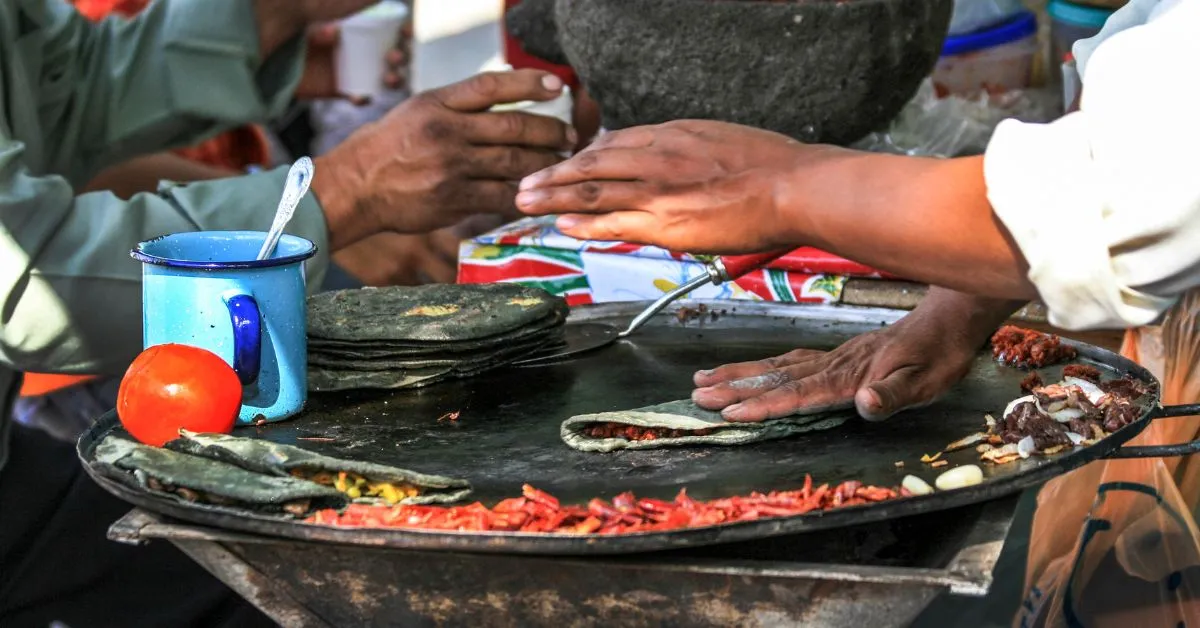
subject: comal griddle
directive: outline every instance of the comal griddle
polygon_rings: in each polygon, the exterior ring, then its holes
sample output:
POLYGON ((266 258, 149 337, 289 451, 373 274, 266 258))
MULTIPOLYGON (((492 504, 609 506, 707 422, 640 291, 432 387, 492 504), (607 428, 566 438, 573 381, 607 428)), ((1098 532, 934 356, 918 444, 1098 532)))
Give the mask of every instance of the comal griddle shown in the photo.
MULTIPOLYGON (((689 396, 693 371, 724 363, 769 357, 800 347, 831 349, 853 336, 896 321, 903 313, 879 309, 722 301, 704 303, 706 315, 695 317, 700 302, 678 303, 628 341, 564 362, 533 368, 509 368, 412 392, 338 393, 312 396, 302 417, 261 428, 241 428, 237 433, 295 445, 336 456, 364 459, 470 480, 474 499, 489 504, 520 493, 525 482, 556 495, 563 503, 580 503, 630 490, 641 496, 670 499, 683 487, 696 500, 801 487, 807 473, 819 484, 852 480, 893 487, 909 472, 931 481, 941 472, 961 464, 979 464, 986 481, 970 488, 785 518, 756 520, 703 528, 609 536, 582 536, 338 528, 164 500, 100 474, 91 466, 94 444, 118 425, 110 412, 79 440, 79 453, 90 473, 106 489, 143 508, 193 523, 299 539, 411 549, 577 555, 633 553, 728 543, 882 521, 978 503, 1009 495, 1100 458, 1181 455, 1200 450, 1198 443, 1144 448, 1120 447, 1157 418, 1200 414, 1197 406, 1159 407, 1156 393, 1142 400, 1142 418, 1094 445, 999 466, 982 463, 972 448, 942 456, 950 465, 936 470, 919 462, 922 455, 941 451, 947 444, 984 429, 984 413, 998 414, 1021 393, 1019 383, 1025 372, 999 365, 981 353, 968 376, 938 403, 876 423, 853 419, 837 429, 742 447, 697 447, 601 454, 572 451, 559 439, 560 422, 571 415, 637 407, 689 396)), ((1082 361, 1099 367, 1106 377, 1126 374, 1154 383, 1150 372, 1113 352, 1074 342, 1082 361)), ((646 306, 635 303, 583 307, 571 314, 576 321, 623 322, 646 306)), ((1047 381, 1057 381, 1061 367, 1041 370, 1047 381)))

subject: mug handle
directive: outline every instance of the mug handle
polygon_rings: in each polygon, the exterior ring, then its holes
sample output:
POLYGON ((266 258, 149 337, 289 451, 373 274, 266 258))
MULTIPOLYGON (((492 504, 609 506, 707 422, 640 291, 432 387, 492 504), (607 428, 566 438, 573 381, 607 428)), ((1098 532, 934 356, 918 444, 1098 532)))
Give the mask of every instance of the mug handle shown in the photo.
POLYGON ((231 320, 233 336, 233 367, 243 385, 253 384, 259 376, 261 360, 261 318, 257 302, 252 296, 244 294, 236 294, 225 299, 231 320))

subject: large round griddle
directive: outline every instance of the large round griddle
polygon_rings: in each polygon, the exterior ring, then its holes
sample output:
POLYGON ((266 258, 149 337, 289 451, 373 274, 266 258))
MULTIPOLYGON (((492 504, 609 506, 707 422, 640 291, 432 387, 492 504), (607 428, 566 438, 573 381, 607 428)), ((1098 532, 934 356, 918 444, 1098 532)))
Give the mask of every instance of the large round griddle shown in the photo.
MULTIPOLYGON (((475 488, 472 498, 487 504, 519 494, 525 482, 551 493, 568 505, 631 490, 640 496, 670 499, 683 487, 697 500, 801 487, 807 473, 819 484, 850 480, 895 487, 906 473, 918 474, 932 484, 937 474, 960 464, 980 464, 986 481, 970 488, 798 516, 673 531, 610 536, 586 536, 337 528, 165 500, 99 473, 90 465, 95 444, 118 426, 114 413, 105 416, 79 441, 79 453, 93 478, 111 492, 143 508, 195 523, 291 538, 398 548, 548 554, 621 554, 732 542, 879 521, 987 501, 1028 488, 1091 461, 1112 455, 1156 416, 1183 415, 1158 408, 1156 394, 1145 399, 1142 419, 1092 446, 1000 466, 981 463, 973 448, 945 455, 950 465, 936 470, 919 461, 965 435, 984 430, 984 413, 998 414, 1018 395, 1024 372, 998 365, 982 352, 969 375, 938 403, 875 424, 855 419, 836 429, 741 447, 697 447, 601 454, 572 451, 559 438, 559 424, 571 415, 632 408, 689 396, 693 371, 723 363, 765 358, 800 347, 830 350, 851 337, 897 320, 901 312, 866 308, 797 306, 742 302, 705 302, 710 313, 699 319, 677 315, 701 302, 684 302, 654 320, 633 337, 566 362, 497 371, 412 392, 333 393, 313 396, 301 417, 260 428, 240 428, 238 435, 259 437, 332 455, 400 466, 427 473, 467 478, 475 488), (459 411, 455 422, 442 417, 459 411)), ((1113 353, 1076 342, 1081 361, 1101 367, 1107 377, 1128 373, 1150 383, 1154 378, 1140 366, 1113 353)), ((642 302, 585 307, 572 313, 573 322, 596 321, 620 325, 646 306, 642 302)), ((1043 369, 1047 381, 1055 381, 1062 368, 1043 369)), ((1134 452, 1117 455, 1168 454, 1180 451, 1134 452)))

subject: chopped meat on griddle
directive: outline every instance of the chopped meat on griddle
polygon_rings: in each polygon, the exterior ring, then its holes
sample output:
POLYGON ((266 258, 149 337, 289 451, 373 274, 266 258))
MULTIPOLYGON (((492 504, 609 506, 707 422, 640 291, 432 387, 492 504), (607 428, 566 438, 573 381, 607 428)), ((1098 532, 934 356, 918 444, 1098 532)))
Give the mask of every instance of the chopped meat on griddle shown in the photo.
POLYGON ((1059 337, 1013 326, 1002 326, 991 338, 993 357, 1003 364, 1020 368, 1040 368, 1072 359, 1078 354, 1074 348, 1063 344, 1059 337))
POLYGON ((1137 407, 1125 400, 1116 400, 1105 409, 1103 426, 1106 431, 1111 433, 1135 421, 1139 418, 1141 411, 1137 407))
POLYGON ((1044 382, 1040 375, 1037 371, 1033 371, 1022 380, 1020 385, 1022 392, 1029 394, 1034 390, 1043 386, 1044 386, 1044 382))
POLYGON ((598 439, 615 438, 621 438, 632 441, 647 441, 665 438, 678 438, 692 436, 704 436, 712 433, 712 429, 687 430, 652 427, 644 427, 612 422, 595 424, 586 428, 584 433, 589 437, 598 439))
POLYGON ((1143 383, 1127 375, 1121 378, 1100 383, 1099 388, 1105 392, 1126 399, 1131 400, 1136 399, 1149 392, 1149 388, 1143 383))
MULTIPOLYGON (((1100 439, 1138 420, 1142 413, 1142 407, 1134 402, 1148 391, 1148 386, 1129 376, 1106 382, 1100 380, 1100 370, 1086 365, 1070 365, 1064 368, 1064 377, 1075 379, 1045 386, 1036 370, 1021 381, 1021 389, 1032 399, 1018 400, 1004 416, 989 427, 993 445, 1001 442, 1010 445, 1032 438, 1036 451, 1056 450, 1061 446, 1071 446, 1074 441, 1100 439)), ((1013 458, 993 457, 992 461, 1007 462, 1013 458)))
POLYGON ((1097 368, 1089 365, 1079 364, 1068 364, 1063 369, 1063 373, 1064 377, 1072 377, 1085 380, 1099 385, 1101 381, 1101 373, 1097 368))
POLYGON ((1005 443, 1017 443, 1025 436, 1029 434, 1029 427, 1034 418, 1042 415, 1033 402, 1026 401, 1017 405, 1009 415, 1004 418, 1002 431, 1000 435, 1005 443))

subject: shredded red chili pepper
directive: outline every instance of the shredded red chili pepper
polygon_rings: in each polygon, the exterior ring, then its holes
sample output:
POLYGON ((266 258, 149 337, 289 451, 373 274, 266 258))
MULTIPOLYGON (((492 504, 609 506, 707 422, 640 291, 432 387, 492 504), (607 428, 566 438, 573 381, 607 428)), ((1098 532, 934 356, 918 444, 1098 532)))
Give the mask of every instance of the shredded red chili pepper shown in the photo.
POLYGON ((666 438, 679 438, 687 436, 704 436, 712 433, 713 429, 688 430, 665 428, 643 427, 612 422, 605 422, 589 426, 584 429, 584 433, 589 437, 598 439, 613 438, 621 438, 632 441, 648 441, 666 438))
POLYGON ((596 497, 585 506, 573 505, 564 506, 554 497, 529 485, 523 486, 523 496, 503 500, 490 509, 480 503, 457 507, 413 505, 387 506, 352 504, 341 513, 331 509, 319 511, 307 519, 308 523, 346 527, 378 527, 465 531, 510 531, 570 534, 617 534, 701 527, 740 521, 790 516, 911 496, 906 490, 868 486, 856 481, 846 481, 832 488, 827 483, 814 488, 811 476, 806 476, 803 488, 793 491, 776 491, 704 501, 693 500, 682 489, 673 501, 637 497, 631 492, 621 493, 608 502, 596 497))

